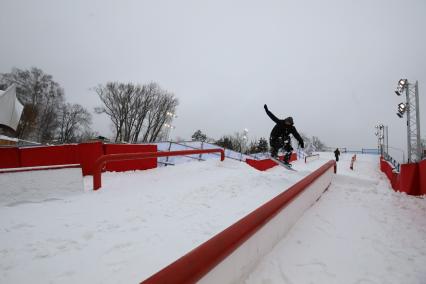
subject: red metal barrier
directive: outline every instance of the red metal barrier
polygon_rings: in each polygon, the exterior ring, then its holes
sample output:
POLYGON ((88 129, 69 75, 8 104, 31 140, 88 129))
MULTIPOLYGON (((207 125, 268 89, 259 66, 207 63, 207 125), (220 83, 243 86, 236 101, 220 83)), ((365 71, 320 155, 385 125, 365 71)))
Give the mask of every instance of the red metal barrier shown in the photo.
POLYGON ((16 168, 20 167, 20 157, 19 148, 15 147, 1 147, 0 150, 0 168, 16 168))
POLYGON ((278 165, 277 163, 270 159, 256 160, 247 158, 246 161, 246 163, 256 169, 261 171, 265 171, 278 165))
POLYGON ((426 195, 426 159, 419 162, 418 171, 419 169, 419 175, 420 193, 418 194, 422 195, 426 195))
POLYGON ((89 175, 93 175, 93 166, 96 160, 102 156, 103 154, 104 156, 103 143, 101 142, 94 142, 92 143, 81 143, 78 145, 79 163, 80 163, 82 167, 82 171, 84 176, 89 175))
MULTIPOLYGON (((155 168, 157 167, 157 158, 150 158, 152 159, 117 161, 113 162, 109 162, 106 166, 106 171, 111 171, 120 172, 132 170, 143 170, 155 168)), ((114 154, 135 153, 148 153, 157 152, 157 145, 137 144, 104 144, 104 155, 114 154)))
POLYGON ((225 159, 224 149, 205 149, 203 150, 188 150, 178 151, 158 152, 140 153, 136 153, 114 154, 104 155, 97 159, 93 168, 93 186, 95 191, 101 187, 101 172, 106 163, 112 161, 117 161, 132 160, 141 159, 162 157, 173 156, 180 156, 198 154, 204 154, 220 152, 221 154, 221 162, 225 159))
POLYGON ((48 146, 42 146, 26 148, 19 148, 20 154, 20 166, 24 167, 49 166, 54 165, 77 164, 79 163, 78 159, 77 146, 76 144, 66 144, 68 145, 48 146))
POLYGON ((332 167, 336 167, 336 161, 330 161, 277 196, 248 215, 207 241, 166 267, 142 282, 143 284, 160 283, 194 283, 200 279, 235 250, 291 202, 311 184, 320 177, 332 167))

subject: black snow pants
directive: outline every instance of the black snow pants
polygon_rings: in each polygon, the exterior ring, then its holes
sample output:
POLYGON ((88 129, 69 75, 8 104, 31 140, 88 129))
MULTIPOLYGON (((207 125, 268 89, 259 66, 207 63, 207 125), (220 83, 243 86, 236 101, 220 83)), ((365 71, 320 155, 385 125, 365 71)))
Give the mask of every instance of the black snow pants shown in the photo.
POLYGON ((291 144, 291 140, 289 136, 285 137, 278 137, 272 136, 270 137, 271 155, 272 157, 277 158, 279 149, 283 148, 283 149, 285 153, 284 158, 284 162, 288 163, 290 159, 293 148, 291 144))

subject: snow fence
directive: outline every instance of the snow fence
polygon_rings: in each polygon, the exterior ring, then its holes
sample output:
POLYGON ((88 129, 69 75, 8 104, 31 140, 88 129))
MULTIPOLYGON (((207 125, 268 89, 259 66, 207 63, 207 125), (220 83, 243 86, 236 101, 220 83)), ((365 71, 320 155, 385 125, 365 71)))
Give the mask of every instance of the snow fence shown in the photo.
POLYGON ((336 170, 336 161, 329 161, 321 167, 271 200, 226 229, 158 272, 141 283, 192 283, 196 282, 203 283, 238 283, 245 279, 263 257, 281 240, 307 209, 319 199, 321 195, 328 187, 336 170))

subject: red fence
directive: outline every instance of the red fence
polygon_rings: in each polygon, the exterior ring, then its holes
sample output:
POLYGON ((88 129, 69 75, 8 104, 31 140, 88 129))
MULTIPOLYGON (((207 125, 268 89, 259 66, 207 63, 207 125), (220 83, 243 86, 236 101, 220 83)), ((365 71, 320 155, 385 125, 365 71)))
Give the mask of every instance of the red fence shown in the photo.
POLYGON ((381 158, 380 161, 380 167, 381 171, 385 173, 389 180, 394 190, 404 192, 411 195, 422 195, 426 194, 426 159, 418 163, 404 164, 400 165, 400 172, 398 173, 394 172, 391 164, 381 158))
MULTIPOLYGON (((139 170, 143 170, 157 167, 157 158, 143 159, 136 160, 116 161, 107 163, 106 168, 107 171, 120 171, 139 170)), ((132 144, 105 144, 104 147, 104 155, 114 154, 135 153, 144 153, 157 152, 157 145, 145 145, 142 149, 140 145, 132 144)))
POLYGON ((422 160, 418 165, 419 174, 420 192, 421 195, 426 195, 426 160, 422 160))
POLYGON ((137 160, 145 159, 172 156, 181 156, 197 154, 203 154, 221 152, 221 161, 223 161, 225 157, 224 150, 222 149, 207 149, 203 150, 189 150, 177 151, 159 152, 137 153, 130 153, 114 154, 104 155, 97 159, 94 165, 93 170, 93 187, 95 191, 101 187, 101 173, 103 168, 107 162, 128 161, 133 161, 134 164, 137 160))
MULTIPOLYGON (((44 146, 17 148, 0 148, 0 169, 27 167, 48 166, 74 164, 81 164, 83 175, 89 175, 93 174, 93 165, 97 159, 107 153, 149 152, 153 152, 157 151, 157 145, 145 145, 107 144, 103 145, 101 141, 94 143, 88 143, 74 144, 55 146, 44 146)), ((126 164, 113 164, 109 165, 108 170, 115 171, 125 171, 129 169, 145 169, 157 167, 157 159, 149 159, 137 164, 132 163, 126 164)))

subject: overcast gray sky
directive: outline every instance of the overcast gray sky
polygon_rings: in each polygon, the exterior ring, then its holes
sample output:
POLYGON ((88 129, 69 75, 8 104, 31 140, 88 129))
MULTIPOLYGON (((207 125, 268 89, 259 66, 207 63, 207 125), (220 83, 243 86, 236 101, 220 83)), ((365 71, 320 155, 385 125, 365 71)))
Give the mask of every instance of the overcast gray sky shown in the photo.
MULTIPOLYGON (((319 136, 328 146, 375 147, 374 125, 379 121, 389 125, 390 143, 397 147, 406 147, 406 123, 395 115, 397 104, 403 100, 393 93, 400 77, 419 81, 422 130, 422 137, 426 136, 426 10, 426 0, 328 0, 294 1, 200 0, 104 1, 72 0, 66 1, 0 0, 0 73, 9 72, 13 66, 24 69, 34 66, 41 68, 64 87, 68 101, 82 104, 91 110, 101 102, 90 88, 108 81, 144 83, 154 81, 175 94, 180 101, 172 137, 190 138, 191 134, 198 129, 215 138, 248 128, 250 137, 268 137, 273 124, 263 111, 263 104, 267 103, 271 111, 279 117, 293 116, 297 129, 309 136, 319 136)), ((105 135, 110 136, 109 119, 104 116, 94 115, 93 129, 105 135)))

